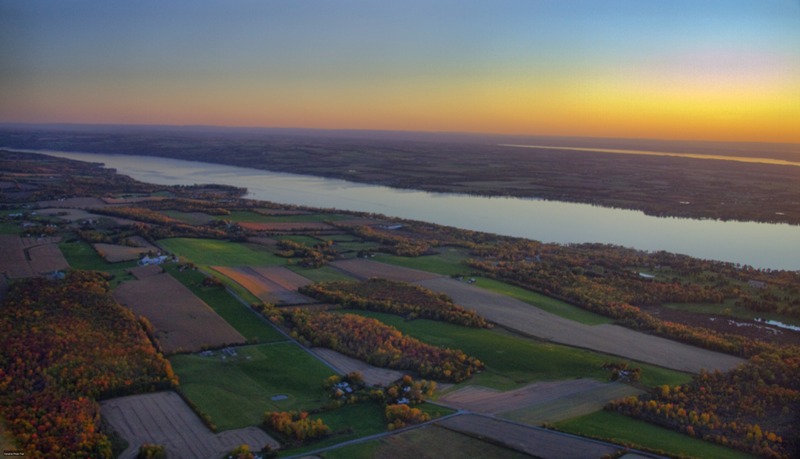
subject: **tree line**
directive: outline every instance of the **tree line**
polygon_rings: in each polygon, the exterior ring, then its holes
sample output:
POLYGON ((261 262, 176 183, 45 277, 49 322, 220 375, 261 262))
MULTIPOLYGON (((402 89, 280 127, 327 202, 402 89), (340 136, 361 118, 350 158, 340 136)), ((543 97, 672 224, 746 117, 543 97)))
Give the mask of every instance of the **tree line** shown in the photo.
POLYGON ((459 350, 446 349, 424 343, 414 338, 404 335, 400 331, 377 320, 353 314, 343 314, 324 312, 306 312, 298 309, 294 309, 284 313, 284 324, 290 327, 295 338, 301 338, 309 345, 329 348, 364 361, 375 366, 416 372, 424 378, 454 382, 461 382, 483 368, 483 363, 459 350))
POLYGON ((14 283, 0 309, 0 410, 16 440, 28 457, 42 458, 81 457, 112 457, 111 447, 107 437, 101 430, 98 400, 132 394, 174 388, 178 382, 168 361, 156 352, 133 313, 117 304, 111 296, 108 284, 97 272, 71 271, 63 280, 57 281, 35 278, 14 283))
POLYGON ((299 292, 323 302, 334 303, 350 308, 383 312, 403 316, 409 319, 420 318, 443 321, 469 327, 489 328, 490 324, 474 311, 458 306, 446 295, 438 294, 428 289, 411 284, 378 278, 372 278, 362 282, 352 281, 344 281, 310 284, 300 288, 299 292))

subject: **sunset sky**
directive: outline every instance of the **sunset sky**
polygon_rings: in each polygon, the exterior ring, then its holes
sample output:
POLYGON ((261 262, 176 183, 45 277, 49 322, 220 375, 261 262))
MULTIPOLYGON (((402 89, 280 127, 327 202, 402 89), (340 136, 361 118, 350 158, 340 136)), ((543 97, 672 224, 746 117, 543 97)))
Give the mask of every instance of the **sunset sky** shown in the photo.
POLYGON ((800 0, 662 0, 382 1, 281 0, 277 1, 0 1, 0 122, 41 122, 204 125, 451 131, 546 135, 800 142, 800 0))

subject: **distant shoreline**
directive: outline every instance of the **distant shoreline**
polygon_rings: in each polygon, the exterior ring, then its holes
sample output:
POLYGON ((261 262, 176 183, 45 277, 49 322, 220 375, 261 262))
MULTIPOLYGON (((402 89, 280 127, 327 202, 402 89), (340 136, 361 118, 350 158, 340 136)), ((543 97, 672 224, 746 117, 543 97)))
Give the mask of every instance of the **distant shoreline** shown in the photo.
POLYGON ((663 152, 639 150, 611 149, 595 148, 573 147, 566 147, 539 145, 497 144, 504 147, 542 149, 564 150, 573 151, 636 155, 670 157, 680 157, 696 159, 702 159, 732 161, 748 163, 754 163, 778 165, 795 166, 800 167, 800 162, 789 161, 779 159, 720 155, 683 153, 663 152))

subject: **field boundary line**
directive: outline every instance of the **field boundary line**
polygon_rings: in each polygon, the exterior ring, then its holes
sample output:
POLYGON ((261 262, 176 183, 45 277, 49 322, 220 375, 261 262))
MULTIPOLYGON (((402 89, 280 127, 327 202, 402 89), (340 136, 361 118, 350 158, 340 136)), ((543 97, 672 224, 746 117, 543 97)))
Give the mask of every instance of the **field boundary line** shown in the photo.
POLYGON ((464 412, 459 411, 434 419, 422 423, 409 426, 394 430, 371 435, 346 441, 333 445, 289 456, 286 456, 282 459, 294 459, 313 456, 319 453, 369 441, 375 440, 417 429, 457 416, 468 413, 464 412))
MULTIPOLYGON (((278 327, 266 318, 260 313, 251 307, 251 305, 230 288, 226 286, 226 291, 244 306, 250 310, 260 319, 275 329, 287 339, 287 341, 291 342, 298 346, 310 355, 321 362, 327 367, 331 369, 335 374, 339 375, 343 374, 331 364, 314 353, 308 348, 304 346, 290 335, 279 327, 278 327)), ((208 277, 211 275, 206 271, 200 268, 200 272, 201 272, 208 277)))

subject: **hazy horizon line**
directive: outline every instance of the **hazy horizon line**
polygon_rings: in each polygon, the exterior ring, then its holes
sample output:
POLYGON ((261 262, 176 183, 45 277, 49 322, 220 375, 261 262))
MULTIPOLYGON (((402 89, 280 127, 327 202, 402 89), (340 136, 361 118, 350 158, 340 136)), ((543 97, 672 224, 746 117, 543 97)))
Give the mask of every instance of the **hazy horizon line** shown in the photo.
MULTIPOLYGON (((161 130, 212 131, 247 132, 270 131, 290 133, 325 133, 370 134, 442 136, 505 138, 529 138, 561 140, 565 139, 611 141, 649 141, 665 143, 693 143, 727 145, 761 145, 784 146, 800 146, 800 142, 785 142, 746 141, 679 138, 627 137, 612 136, 606 137, 575 135, 537 134, 517 134, 486 132, 388 129, 346 128, 299 127, 265 126, 236 126, 205 124, 153 124, 131 123, 101 123, 55 122, 38 123, 30 122, 0 122, 0 128, 7 129, 28 129, 32 128, 61 129, 100 129, 105 130, 114 129, 141 130, 150 129, 161 130)), ((574 147, 584 149, 589 147, 574 147)))

